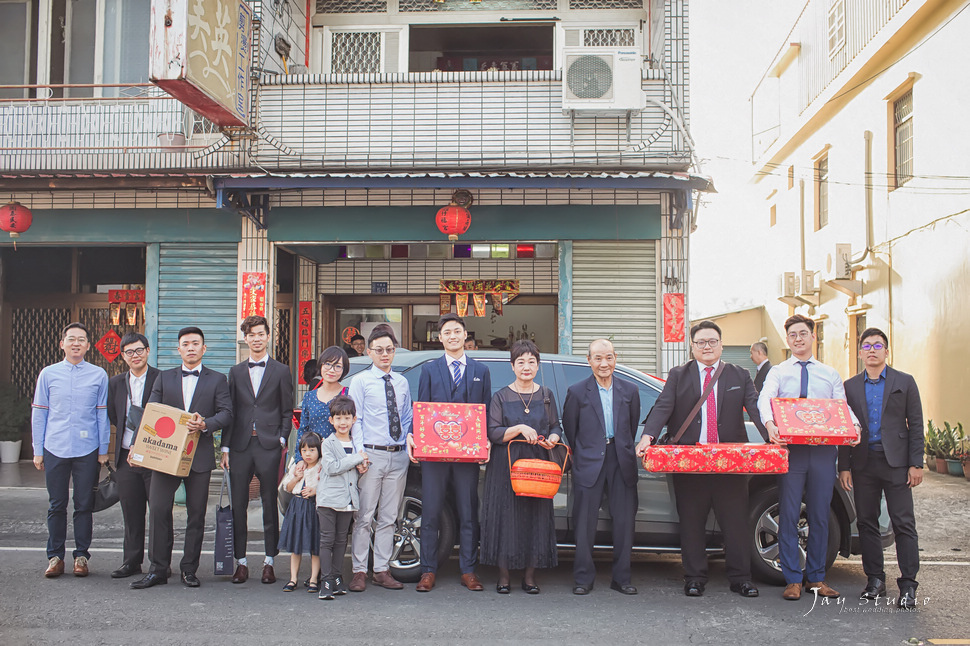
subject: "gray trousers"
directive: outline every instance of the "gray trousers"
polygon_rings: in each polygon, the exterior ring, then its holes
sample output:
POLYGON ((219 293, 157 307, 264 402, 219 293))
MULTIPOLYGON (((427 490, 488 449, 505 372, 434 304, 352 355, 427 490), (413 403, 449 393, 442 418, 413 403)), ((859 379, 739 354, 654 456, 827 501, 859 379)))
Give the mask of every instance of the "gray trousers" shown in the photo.
POLYGON ((350 511, 339 511, 326 507, 317 507, 317 513, 319 524, 319 544, 320 572, 323 578, 340 576, 348 540, 348 536, 354 512, 350 511))
POLYGON ((375 450, 366 450, 370 463, 368 470, 359 477, 359 510, 355 513, 352 540, 353 573, 367 572, 368 559, 372 533, 374 546, 373 572, 387 572, 392 554, 395 525, 404 494, 408 469, 410 463, 406 451, 390 452, 375 450))

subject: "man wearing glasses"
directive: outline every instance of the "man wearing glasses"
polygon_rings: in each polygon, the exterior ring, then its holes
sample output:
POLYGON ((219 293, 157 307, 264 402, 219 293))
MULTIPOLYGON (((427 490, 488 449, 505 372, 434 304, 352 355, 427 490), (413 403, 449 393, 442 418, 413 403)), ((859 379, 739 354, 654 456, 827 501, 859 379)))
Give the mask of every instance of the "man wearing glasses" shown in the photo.
POLYGON ((107 463, 110 438, 110 428, 107 412, 108 379, 106 371, 83 360, 90 344, 87 328, 76 321, 63 329, 60 347, 64 353, 64 361, 45 367, 39 374, 32 406, 32 423, 33 463, 38 470, 45 471, 49 502, 47 521, 49 535, 47 547, 48 566, 45 572, 46 578, 56 578, 64 572, 69 482, 73 479, 74 497, 73 521, 75 542, 73 574, 82 578, 88 575, 89 548, 92 538, 92 514, 94 502, 94 491, 100 464, 107 463))
POLYGON ((369 336, 367 346, 373 365, 355 377, 348 391, 357 408, 357 418, 352 430, 353 452, 365 452, 368 457, 359 480, 359 508, 355 515, 352 544, 353 577, 349 586, 350 591, 360 592, 365 589, 372 533, 374 546, 373 563, 373 580, 376 585, 393 590, 402 589, 403 585, 393 577, 389 571, 397 513, 403 499, 409 462, 406 446, 407 437, 412 431, 412 402, 407 379, 391 369, 397 342, 389 326, 376 326, 369 336))
POLYGON ((844 382, 847 402, 861 423, 861 441, 856 447, 839 447, 838 465, 840 482, 845 490, 854 492, 863 565, 868 581, 859 599, 874 600, 886 593, 883 551, 878 521, 881 498, 885 495, 894 534, 900 577, 896 580, 899 590, 898 607, 915 608, 917 582, 915 578, 919 568, 918 544, 912 490, 923 481, 922 465, 924 445, 922 409, 918 389, 913 377, 888 366, 888 337, 878 328, 869 328, 862 333, 859 353, 866 370, 844 382))
POLYGON ((123 560, 122 566, 111 573, 112 578, 125 578, 141 572, 145 548, 146 518, 152 471, 143 467, 130 465, 128 461, 129 451, 140 423, 141 414, 148 401, 159 370, 149 364, 149 342, 143 334, 129 332, 121 340, 122 357, 130 370, 110 378, 108 388, 108 416, 111 423, 116 428, 115 449, 116 479, 124 523, 123 560))
MULTIPOLYGON (((800 600, 803 582, 806 591, 815 590, 819 596, 834 598, 841 595, 825 582, 829 536, 829 511, 837 476, 836 469, 837 447, 824 445, 790 445, 789 450, 789 471, 779 476, 779 558, 786 585, 782 598, 788 600, 800 600), (804 572, 801 567, 798 531, 801 504, 804 498, 809 531, 804 572)), ((814 359, 815 323, 811 318, 796 314, 785 321, 787 343, 793 356, 769 370, 758 401, 760 415, 773 443, 784 444, 772 417, 771 398, 845 399, 843 383, 838 372, 814 359)), ((853 414, 853 421, 858 429, 858 422, 853 414)))

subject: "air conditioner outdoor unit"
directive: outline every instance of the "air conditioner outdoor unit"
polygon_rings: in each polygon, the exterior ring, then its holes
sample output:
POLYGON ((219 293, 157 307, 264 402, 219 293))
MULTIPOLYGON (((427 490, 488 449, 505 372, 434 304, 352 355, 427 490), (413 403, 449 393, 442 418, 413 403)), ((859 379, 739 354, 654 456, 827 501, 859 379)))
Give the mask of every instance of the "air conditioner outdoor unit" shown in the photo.
POLYGON ((815 281, 815 272, 811 270, 805 270, 801 272, 801 279, 798 291, 799 295, 808 296, 816 294, 819 291, 815 281))
POLYGON ((780 287, 780 298, 791 298, 795 297, 798 286, 798 283, 795 272, 784 272, 781 274, 780 287))
POLYGON ((623 116, 629 113, 638 113, 645 106, 645 96, 642 90, 642 56, 637 48, 612 48, 566 47, 563 51, 562 108, 564 114, 574 113, 578 115, 601 116, 623 116))

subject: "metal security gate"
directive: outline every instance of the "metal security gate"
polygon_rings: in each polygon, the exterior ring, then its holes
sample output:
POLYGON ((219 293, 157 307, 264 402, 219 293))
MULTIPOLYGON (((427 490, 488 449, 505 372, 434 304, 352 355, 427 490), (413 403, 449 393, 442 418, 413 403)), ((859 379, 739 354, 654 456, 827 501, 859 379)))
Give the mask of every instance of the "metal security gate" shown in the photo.
POLYGON ((658 258, 656 240, 642 241, 574 241, 572 252, 572 291, 573 353, 583 355, 587 353, 589 343, 596 338, 612 338, 620 363, 650 373, 658 373, 658 336, 660 327, 657 272, 658 258))

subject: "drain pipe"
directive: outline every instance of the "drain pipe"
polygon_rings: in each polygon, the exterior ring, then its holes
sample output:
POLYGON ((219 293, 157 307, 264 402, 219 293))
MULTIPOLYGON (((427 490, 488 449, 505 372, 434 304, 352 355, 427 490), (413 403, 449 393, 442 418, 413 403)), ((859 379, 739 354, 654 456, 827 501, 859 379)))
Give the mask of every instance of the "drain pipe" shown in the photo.
POLYGON ((865 224, 866 246, 865 250, 859 258, 850 260, 850 263, 854 265, 863 262, 871 252, 874 245, 873 241, 874 237, 873 214, 873 196, 872 149, 873 133, 867 129, 864 133, 865 145, 865 190, 864 194, 865 198, 865 224))

